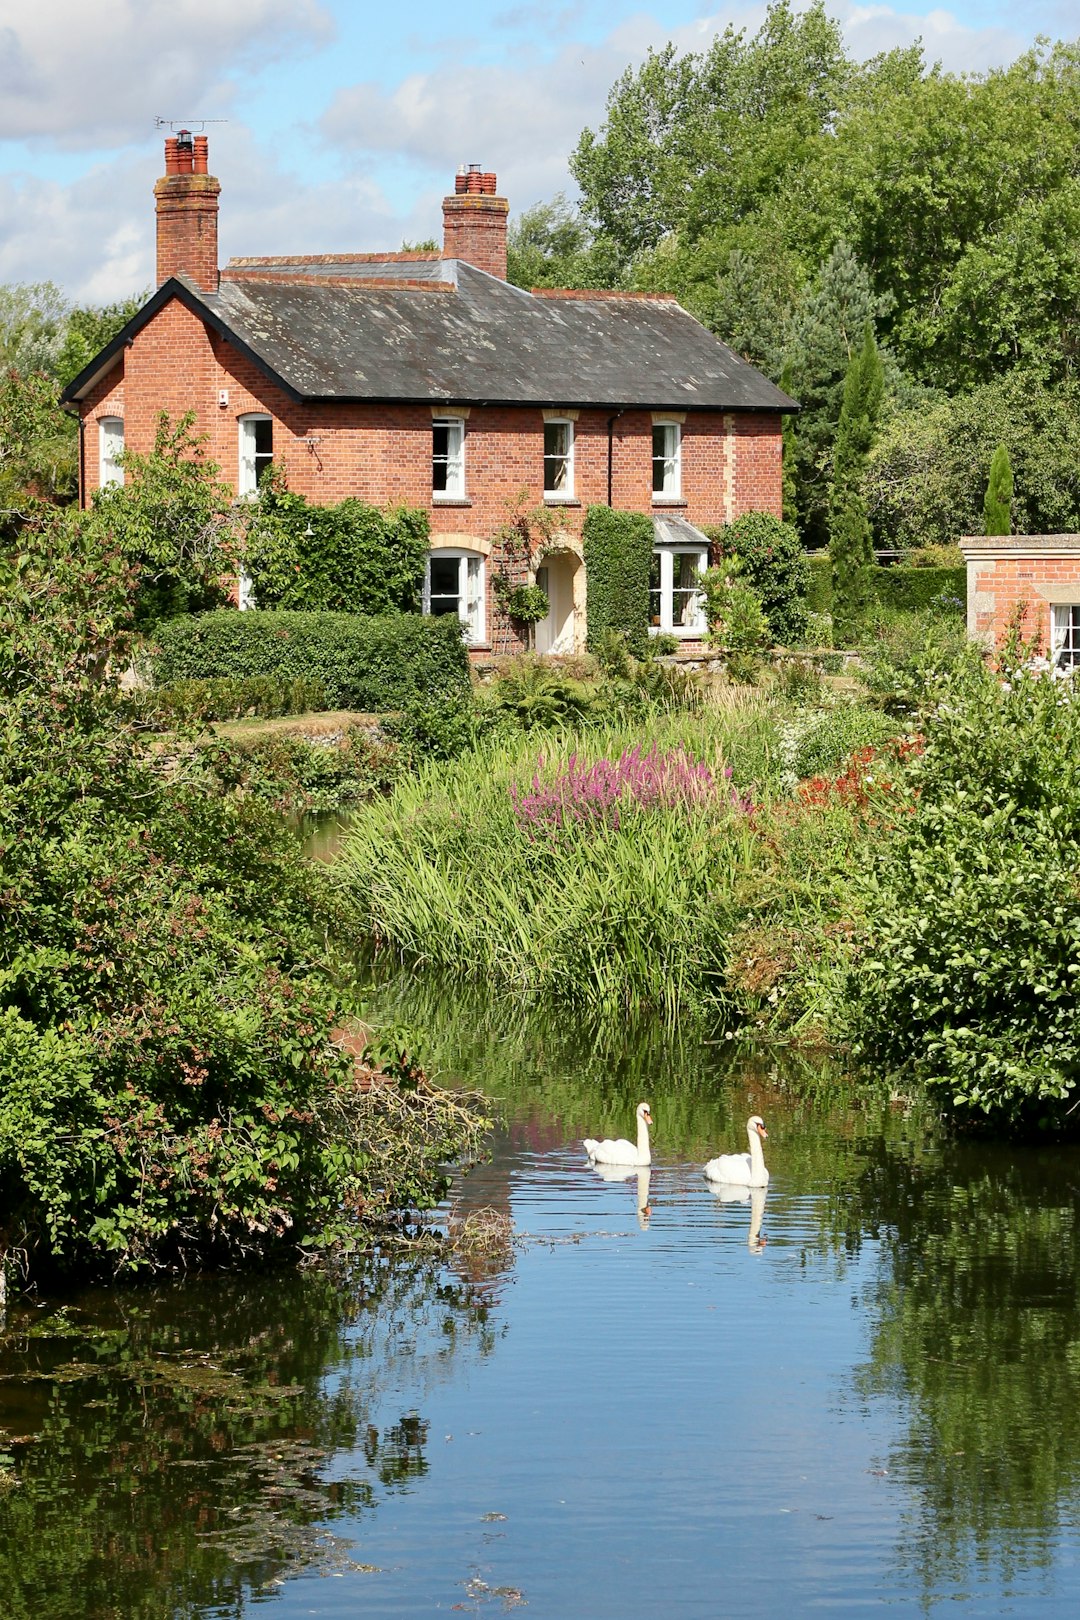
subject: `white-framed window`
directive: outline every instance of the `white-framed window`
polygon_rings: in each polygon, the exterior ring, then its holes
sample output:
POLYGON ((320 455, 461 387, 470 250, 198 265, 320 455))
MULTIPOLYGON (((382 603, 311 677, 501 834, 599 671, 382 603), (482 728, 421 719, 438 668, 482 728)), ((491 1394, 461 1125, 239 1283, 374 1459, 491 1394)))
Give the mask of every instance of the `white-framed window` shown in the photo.
POLYGON ((124 481, 123 469, 119 462, 119 458, 124 448, 124 423, 121 417, 105 417, 99 420, 99 487, 103 488, 109 485, 122 485, 124 481))
POLYGON ((465 423, 461 417, 434 417, 432 424, 432 486, 434 499, 461 499, 465 498, 465 478, 464 457, 465 423))
POLYGON ((273 422, 271 416, 264 414, 250 414, 239 418, 239 453, 238 494, 242 497, 253 497, 273 459, 273 422))
POLYGON ((652 556, 650 575, 650 628, 654 633, 667 632, 689 637, 703 635, 707 627, 699 576, 708 568, 708 552, 706 547, 680 547, 664 546, 655 549, 652 556))
POLYGON ((654 422, 652 438, 652 488, 654 499, 668 500, 681 499, 681 425, 676 422, 654 422))
POLYGON ((572 420, 560 418, 544 421, 544 494, 546 498, 572 499, 574 495, 574 424, 572 420))
POLYGON ((1056 604, 1052 604, 1052 632, 1051 663, 1055 668, 1070 669, 1080 665, 1080 604, 1056 604))
POLYGON ((485 589, 484 557, 480 554, 457 548, 433 548, 428 555, 423 594, 423 612, 430 615, 456 614, 465 626, 465 640, 472 644, 482 643, 485 635, 484 593, 485 589))

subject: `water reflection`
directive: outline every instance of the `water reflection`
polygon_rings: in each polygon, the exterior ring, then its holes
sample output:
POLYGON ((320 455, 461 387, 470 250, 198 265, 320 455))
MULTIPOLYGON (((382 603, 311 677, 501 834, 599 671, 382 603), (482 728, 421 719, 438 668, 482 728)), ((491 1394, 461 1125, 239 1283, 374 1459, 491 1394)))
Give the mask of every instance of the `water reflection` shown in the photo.
POLYGON ((274 1591, 284 1576, 303 1570, 362 1569, 363 1551, 351 1540, 377 1501, 426 1474, 430 1425, 415 1405, 399 1406, 397 1390, 406 1367, 414 1401, 422 1401, 464 1358, 489 1355, 500 1332, 486 1305, 467 1284, 452 1282, 431 1257, 400 1255, 359 1264, 344 1275, 308 1275, 235 1283, 200 1282, 154 1292, 83 1296, 61 1307, 14 1313, 0 1344, 0 1447, 14 1457, 19 1485, 0 1497, 0 1607, 7 1620, 91 1620, 122 1614, 126 1620, 159 1620, 211 1610, 240 1614, 245 1594, 274 1591), (349 1520, 350 1541, 337 1538, 329 1526, 349 1520), (333 1458, 347 1458, 347 1466, 328 1474, 333 1458))
POLYGON ((709 1181, 707 1185, 721 1204, 748 1203, 750 1207, 750 1220, 747 1239, 747 1245, 751 1252, 762 1252, 768 1240, 761 1230, 766 1200, 767 1189, 762 1187, 745 1187, 709 1181))
POLYGON ((636 1193, 636 1210, 639 1227, 643 1230, 647 1230, 652 1212, 649 1202, 651 1171, 649 1166, 634 1166, 614 1164, 605 1164, 593 1161, 589 1164, 589 1171, 605 1182, 634 1181, 636 1193))

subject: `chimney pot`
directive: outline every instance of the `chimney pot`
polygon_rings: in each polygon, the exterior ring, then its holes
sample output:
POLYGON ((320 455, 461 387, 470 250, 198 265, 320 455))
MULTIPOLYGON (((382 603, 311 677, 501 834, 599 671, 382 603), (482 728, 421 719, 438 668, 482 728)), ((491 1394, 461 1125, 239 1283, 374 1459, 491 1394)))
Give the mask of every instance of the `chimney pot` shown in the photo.
POLYGON ((443 258, 459 259, 505 281, 507 273, 507 233, 508 205, 505 199, 496 195, 497 179, 495 173, 483 171, 480 163, 459 167, 455 177, 454 194, 446 197, 443 205, 444 225, 443 258))
POLYGON ((194 136, 194 160, 193 169, 196 174, 208 174, 208 137, 204 135, 194 136))
POLYGON ((208 174, 208 140, 204 135, 193 139, 189 131, 183 130, 165 140, 165 176, 155 184, 156 214, 157 286, 178 274, 184 274, 207 293, 218 291, 218 212, 219 182, 208 174))

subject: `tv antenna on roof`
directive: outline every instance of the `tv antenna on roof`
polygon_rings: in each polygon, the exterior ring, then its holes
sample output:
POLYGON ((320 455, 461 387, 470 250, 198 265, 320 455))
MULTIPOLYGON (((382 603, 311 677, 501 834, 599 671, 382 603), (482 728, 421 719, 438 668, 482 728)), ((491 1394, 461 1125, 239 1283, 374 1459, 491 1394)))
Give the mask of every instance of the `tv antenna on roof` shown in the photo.
POLYGON ((155 128, 167 127, 174 131, 178 129, 201 132, 210 124, 222 124, 229 121, 224 119, 192 119, 188 120, 178 119, 171 120, 155 115, 154 122, 155 128))

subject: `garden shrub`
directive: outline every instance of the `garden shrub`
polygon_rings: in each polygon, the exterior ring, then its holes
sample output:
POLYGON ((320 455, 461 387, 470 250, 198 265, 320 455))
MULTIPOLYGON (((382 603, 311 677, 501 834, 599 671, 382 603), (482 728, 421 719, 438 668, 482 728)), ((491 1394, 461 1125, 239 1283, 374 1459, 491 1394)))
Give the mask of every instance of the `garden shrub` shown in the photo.
POLYGON ((244 563, 258 608, 367 614, 419 611, 429 540, 428 514, 419 509, 404 507, 384 511, 353 498, 331 505, 310 504, 303 496, 286 492, 278 475, 263 480, 247 536, 244 563))
POLYGON ((909 1068, 932 1088, 945 1108, 963 1120, 1023 1129, 1074 1128, 1080 1075, 1080 1020, 1077 1016, 1080 946, 1080 701, 1049 676, 1016 670, 1008 680, 978 663, 966 663, 944 680, 924 724, 925 751, 909 766, 913 809, 876 848, 873 875, 864 882, 865 936, 849 977, 852 1025, 862 1052, 897 1069, 909 1068))
POLYGON ((958 617, 966 617, 967 568, 917 567, 894 566, 874 568, 872 576, 873 588, 876 599, 882 606, 900 611, 917 612, 929 609, 958 617))
POLYGON ((826 551, 806 556, 808 579, 806 602, 808 611, 816 613, 827 613, 831 612, 832 594, 831 559, 826 551))
POLYGON ((859 704, 841 703, 832 708, 812 714, 793 739, 792 766, 795 776, 802 779, 834 773, 858 750, 879 745, 895 737, 898 729, 896 721, 878 711, 859 704))
POLYGON ((218 738, 202 743, 197 754, 198 766, 210 777, 213 791, 241 792, 266 801, 285 814, 330 812, 358 804, 374 794, 388 790, 403 767, 402 751, 394 740, 353 725, 337 735, 316 739, 289 733, 254 733, 250 736, 218 738))
POLYGON ((716 566, 708 569, 700 579, 708 628, 707 641, 732 653, 747 654, 755 652, 767 644, 770 630, 757 591, 745 581, 740 560, 729 556, 716 566))
POLYGON ((457 617, 450 615, 429 618, 403 614, 374 617, 346 614, 223 610, 215 613, 173 620, 158 627, 152 659, 154 679, 166 682, 182 679, 271 675, 280 679, 317 679, 323 683, 329 707, 375 712, 397 709, 413 699, 468 692, 470 683, 468 658, 457 617))
POLYGON ((650 519, 641 513, 617 512, 606 506, 592 506, 587 511, 583 532, 583 552, 586 569, 588 649, 595 652, 606 632, 615 631, 625 636, 627 649, 637 657, 644 657, 647 649, 650 603, 649 581, 655 533, 650 519))
POLYGON ((742 578, 756 593, 767 622, 773 644, 788 646, 799 643, 805 632, 810 572, 800 539, 794 527, 765 512, 747 512, 730 524, 707 530, 724 555, 739 558, 742 578))

